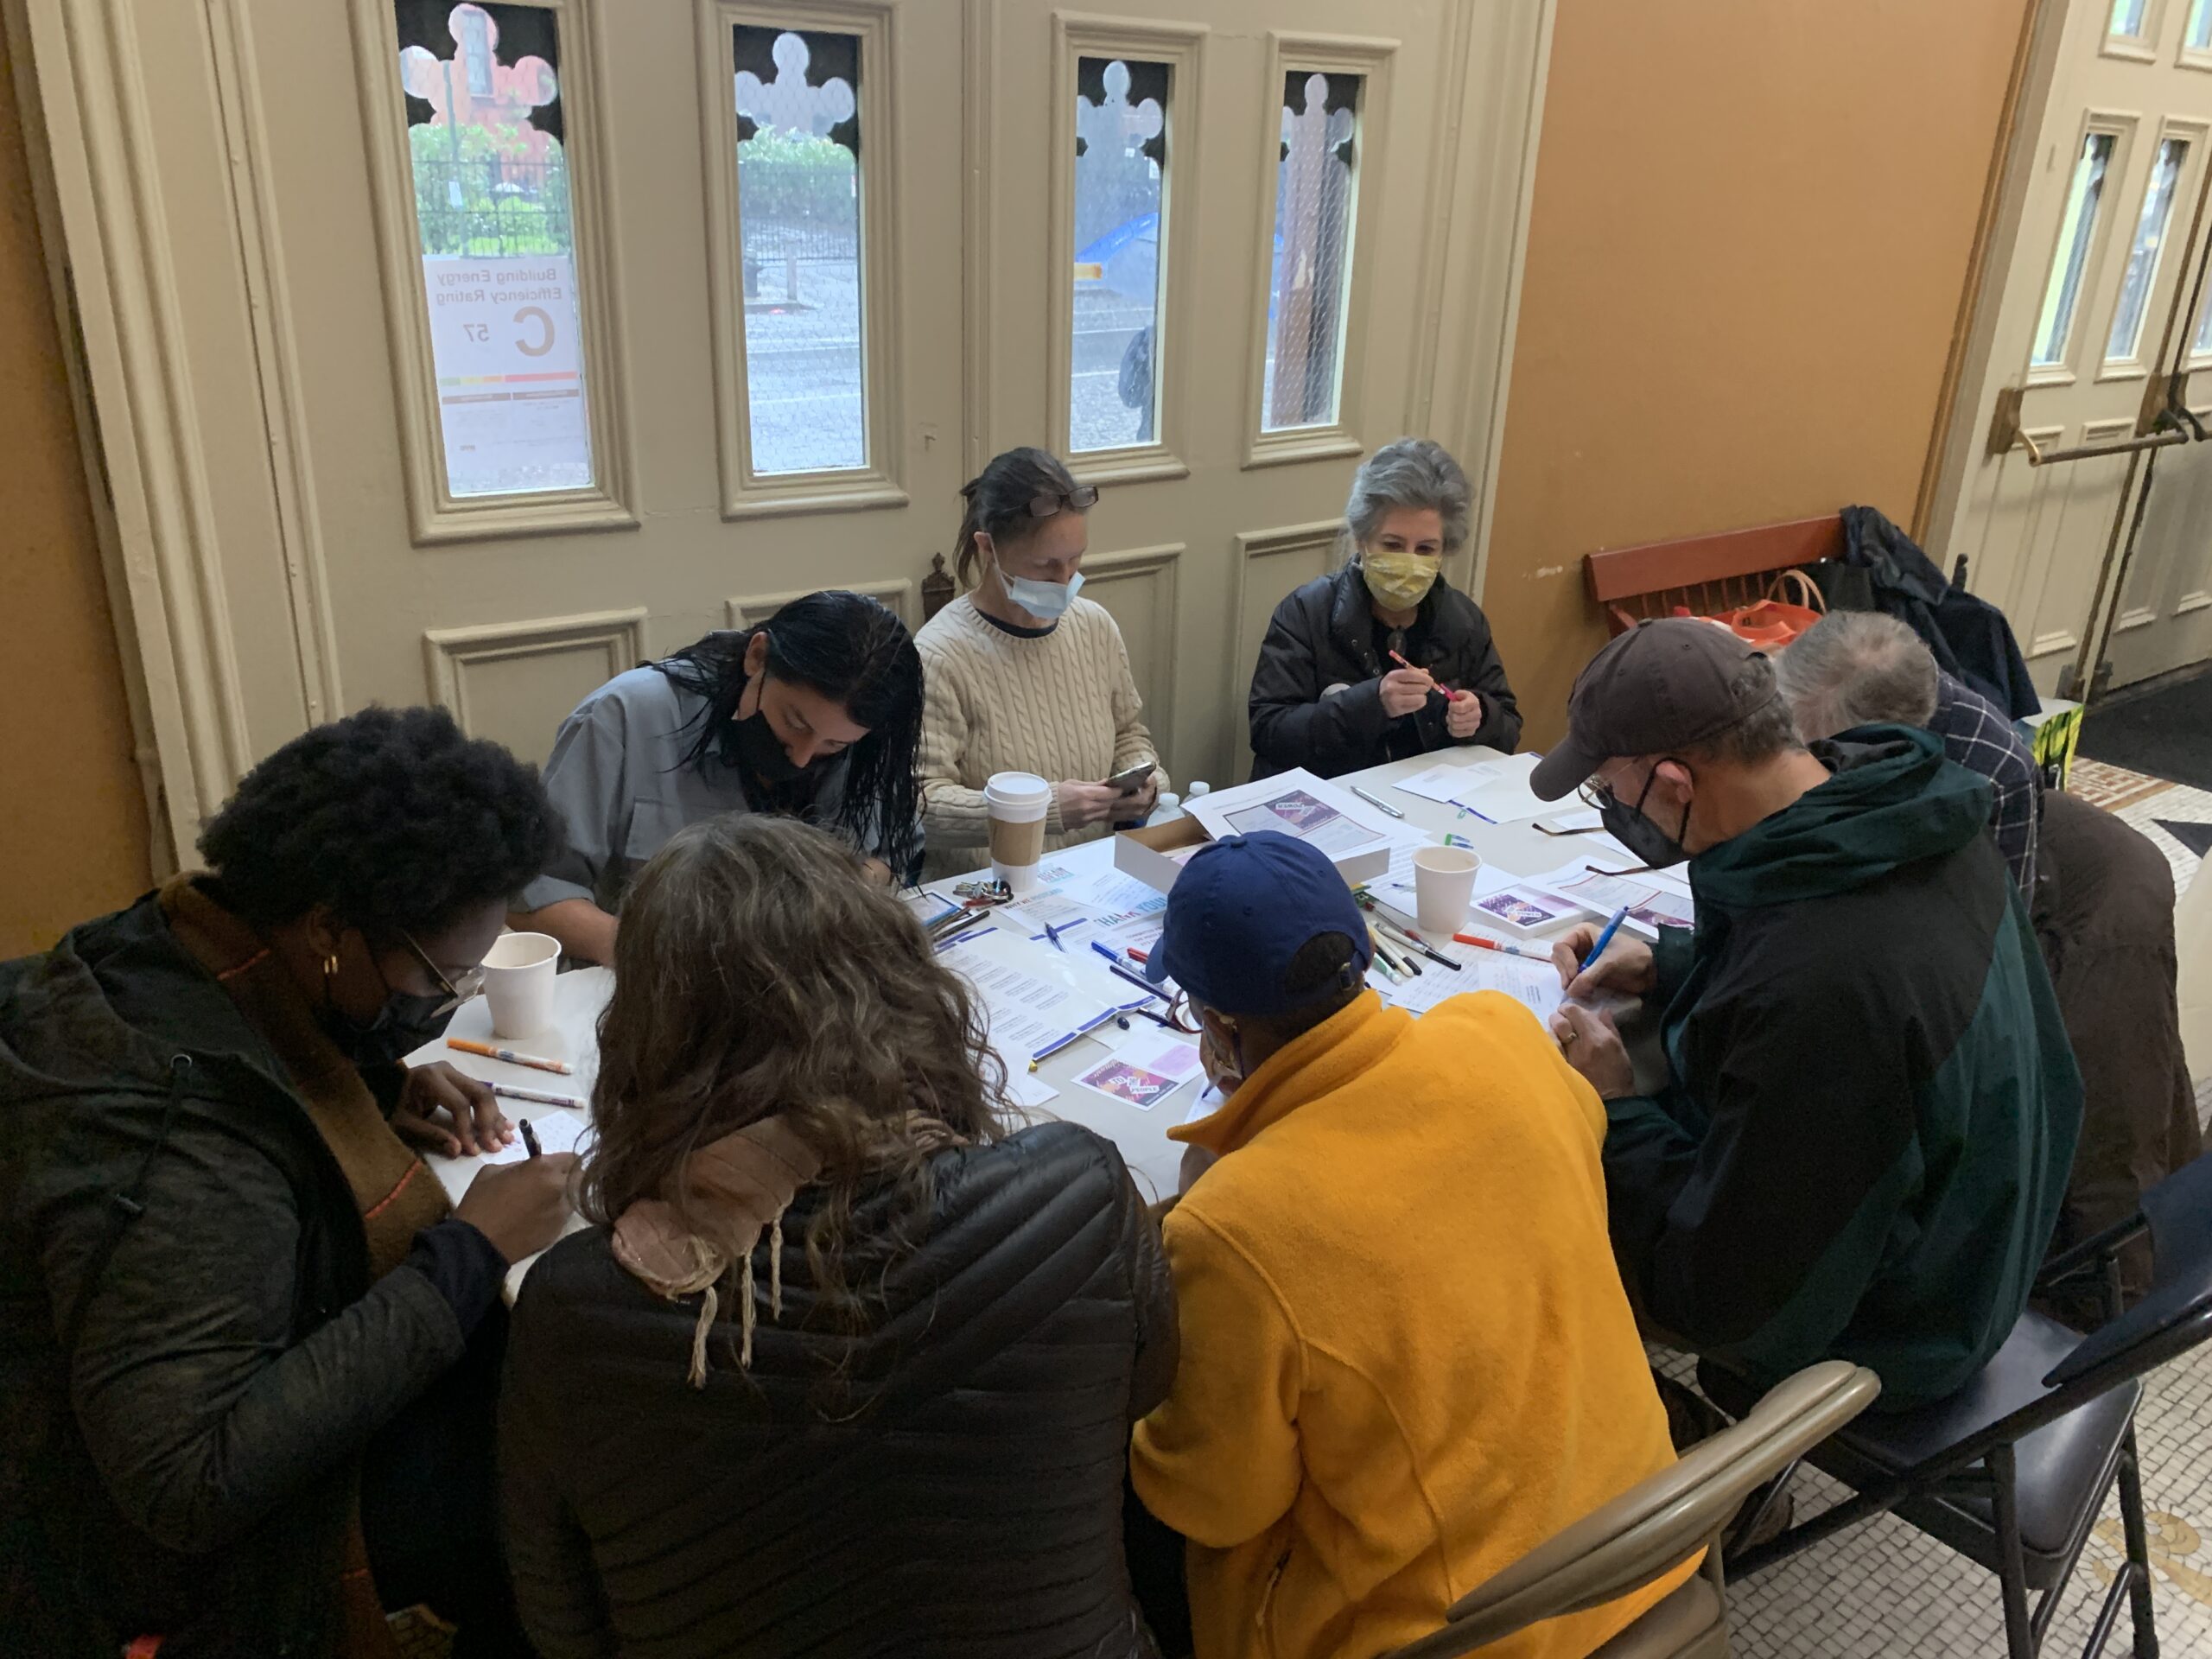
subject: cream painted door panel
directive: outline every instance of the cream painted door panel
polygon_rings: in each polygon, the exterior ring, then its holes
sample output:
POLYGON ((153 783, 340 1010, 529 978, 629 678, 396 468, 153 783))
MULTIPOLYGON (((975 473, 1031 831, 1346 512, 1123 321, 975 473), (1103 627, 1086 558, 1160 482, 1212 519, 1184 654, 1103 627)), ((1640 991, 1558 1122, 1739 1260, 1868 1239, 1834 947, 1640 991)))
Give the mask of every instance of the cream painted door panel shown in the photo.
MULTIPOLYGON (((1460 117, 1487 100, 1478 54, 1529 50, 1497 29, 1513 10, 1378 0, 1349 10, 1326 0, 1135 0, 1111 9, 978 0, 975 71, 993 94, 971 111, 970 243, 986 252, 970 272, 969 464, 1017 443, 1046 443, 1103 492, 1091 517, 1087 592, 1113 612, 1128 643, 1148 721, 1178 780, 1235 781, 1249 767, 1245 705, 1260 638, 1274 605, 1294 585, 1330 568, 1350 480, 1362 454, 1411 431, 1453 447, 1481 489, 1488 431, 1460 414, 1467 390, 1438 366, 1437 315, 1476 316, 1479 288, 1439 208, 1457 200, 1462 234, 1484 221, 1460 117)), ((1510 216, 1488 245, 1465 257, 1495 262, 1513 243, 1510 216)))
MULTIPOLYGON (((950 550, 962 481, 1005 447, 1048 446, 1105 492, 1092 516, 1088 590, 1118 619, 1162 753, 1178 778, 1227 781, 1246 765, 1244 701, 1261 630, 1284 592, 1330 566, 1350 474, 1362 453, 1410 430, 1443 440, 1467 466, 1484 524, 1548 37, 1548 0, 1377 0, 1351 13, 1326 0, 1135 0, 1113 14, 1027 0, 12 0, 28 22, 105 443, 177 838, 186 844, 245 766, 306 725, 371 702, 445 702, 471 729, 542 758, 563 714, 608 675, 825 586, 874 592, 918 626, 931 554, 950 550)), ((1475 546, 1454 579, 1478 586, 1475 546)))
MULTIPOLYGON (((2003 395, 2018 397, 2019 430, 2039 451, 2115 444, 2133 437, 2148 379, 2171 360, 2168 325, 2196 274, 2188 235, 2212 153, 2212 0, 2074 0, 2067 13, 2010 270, 2003 274, 1995 336, 1975 432, 1990 433, 2003 395)), ((2052 694, 2082 649, 2107 549, 2143 459, 2124 455, 2033 465, 2026 442, 1997 455, 1976 445, 1951 523, 1930 539, 1948 555, 1967 554, 1974 590, 2006 611, 2039 690, 2052 694)), ((2204 534, 2190 548, 2182 526, 2197 458, 2177 448, 2158 453, 2159 482, 2142 549, 2126 584, 2136 603, 2134 630, 2163 626, 2179 599, 2175 585, 2203 587, 2204 534)))

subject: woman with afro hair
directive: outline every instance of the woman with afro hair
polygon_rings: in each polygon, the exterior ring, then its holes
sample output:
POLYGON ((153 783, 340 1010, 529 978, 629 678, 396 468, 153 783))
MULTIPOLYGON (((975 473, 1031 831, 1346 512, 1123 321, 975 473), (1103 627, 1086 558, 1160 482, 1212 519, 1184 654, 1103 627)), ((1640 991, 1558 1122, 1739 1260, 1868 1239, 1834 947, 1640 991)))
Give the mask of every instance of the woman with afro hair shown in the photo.
POLYGON ((512 895, 543 869, 558 845, 559 826, 535 772, 495 744, 466 738, 442 710, 372 709, 303 734, 255 767, 200 840, 208 870, 177 876, 124 912, 79 925, 48 954, 0 965, 0 1624, 19 1652, 113 1654, 141 1638, 160 1638, 163 1655, 372 1653, 386 1643, 382 1610, 426 1603, 461 1627, 456 1655, 524 1654, 495 1533, 490 1451, 507 1263, 549 1245, 566 1218, 569 1155, 485 1167, 454 1208, 413 1148, 488 1152, 510 1138, 489 1093, 446 1067, 402 1065, 473 989, 512 895))

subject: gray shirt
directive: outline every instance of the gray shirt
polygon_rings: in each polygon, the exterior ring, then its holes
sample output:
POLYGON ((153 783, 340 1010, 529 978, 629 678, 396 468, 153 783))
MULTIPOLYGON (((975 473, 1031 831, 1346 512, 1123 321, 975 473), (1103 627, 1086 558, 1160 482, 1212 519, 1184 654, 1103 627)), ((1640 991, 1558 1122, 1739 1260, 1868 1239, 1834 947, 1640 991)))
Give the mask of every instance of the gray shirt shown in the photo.
MULTIPOLYGON (((567 828, 568 846, 521 894, 522 907, 533 911, 565 899, 588 899, 610 913, 619 913, 622 894, 638 869, 684 825, 719 813, 753 811, 737 771, 711 747, 702 766, 683 759, 698 738, 707 701, 677 687, 657 668, 646 666, 624 672, 591 693, 563 722, 543 776, 545 787, 567 828)), ((842 756, 826 762, 811 815, 825 822, 836 813, 849 763, 842 756)), ((873 845, 859 850, 877 856, 873 845)))

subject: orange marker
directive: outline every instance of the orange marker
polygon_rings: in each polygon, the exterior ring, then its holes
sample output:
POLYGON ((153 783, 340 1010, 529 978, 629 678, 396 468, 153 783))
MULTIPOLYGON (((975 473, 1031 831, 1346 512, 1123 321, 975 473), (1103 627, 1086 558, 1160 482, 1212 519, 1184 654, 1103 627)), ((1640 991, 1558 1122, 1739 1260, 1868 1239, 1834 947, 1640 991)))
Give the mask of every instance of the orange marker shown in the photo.
POLYGON ((568 1076, 574 1071, 571 1065, 564 1061, 528 1055, 514 1051, 467 1039, 447 1038, 447 1046, 450 1048, 524 1066, 568 1076))

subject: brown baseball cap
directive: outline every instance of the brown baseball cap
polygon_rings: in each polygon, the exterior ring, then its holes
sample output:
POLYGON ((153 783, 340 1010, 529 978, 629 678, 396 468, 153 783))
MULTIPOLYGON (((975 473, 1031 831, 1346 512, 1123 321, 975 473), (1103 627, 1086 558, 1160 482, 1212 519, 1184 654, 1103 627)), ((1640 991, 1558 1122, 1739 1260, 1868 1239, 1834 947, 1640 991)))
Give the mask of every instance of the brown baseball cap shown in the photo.
POLYGON ((1569 698, 1567 737, 1541 758, 1531 774, 1531 788, 1539 799, 1555 800, 1573 791, 1612 758, 1661 753, 1703 742, 1758 713, 1775 694, 1741 686, 1743 664, 1761 653, 1724 626, 1691 617, 1647 620, 1609 642, 1580 674, 1569 698))

